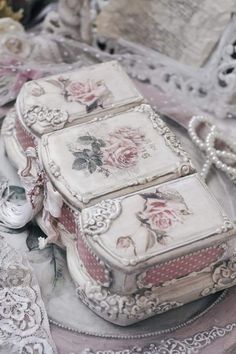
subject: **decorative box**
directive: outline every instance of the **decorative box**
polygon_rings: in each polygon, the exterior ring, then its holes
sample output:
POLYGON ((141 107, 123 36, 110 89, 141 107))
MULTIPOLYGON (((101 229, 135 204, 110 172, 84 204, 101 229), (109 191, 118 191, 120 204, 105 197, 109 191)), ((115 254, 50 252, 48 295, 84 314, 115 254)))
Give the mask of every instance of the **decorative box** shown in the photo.
POLYGON ((68 263, 71 275, 78 286, 77 291, 79 296, 88 307, 109 321, 125 326, 154 315, 159 314, 211 293, 221 290, 236 283, 236 264, 233 255, 235 248, 235 229, 233 224, 221 209, 197 173, 186 177, 154 186, 128 195, 113 199, 108 199, 88 208, 83 209, 79 217, 79 232, 77 238, 76 250, 72 243, 67 247, 68 253, 68 263))
POLYGON ((233 268, 234 238, 235 232, 233 224, 224 214, 197 174, 188 156, 175 136, 149 105, 143 103, 143 99, 119 65, 113 62, 82 69, 77 72, 63 74, 30 82, 24 86, 17 100, 16 109, 11 111, 5 119, 2 130, 8 156, 19 170, 19 175, 26 190, 27 202, 23 205, 14 205, 6 199, 1 202, 0 218, 7 226, 21 227, 35 217, 38 223, 47 235, 47 239, 40 239, 40 246, 44 247, 49 242, 56 242, 66 247, 69 270, 75 282, 79 296, 88 307, 109 321, 125 326, 178 306, 233 284, 235 279, 227 275, 233 268))
POLYGON ((143 102, 143 98, 119 64, 114 61, 83 68, 75 72, 69 72, 29 82, 24 85, 17 99, 16 107, 18 116, 20 123, 37 136, 79 123, 87 122, 95 117, 103 116, 115 111, 116 113, 127 109, 143 102))

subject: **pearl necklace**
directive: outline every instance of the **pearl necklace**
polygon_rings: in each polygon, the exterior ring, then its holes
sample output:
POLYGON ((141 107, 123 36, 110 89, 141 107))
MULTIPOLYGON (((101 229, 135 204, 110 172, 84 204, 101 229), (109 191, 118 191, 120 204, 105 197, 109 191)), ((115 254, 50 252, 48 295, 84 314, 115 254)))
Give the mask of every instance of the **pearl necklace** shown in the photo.
POLYGON ((213 164, 217 169, 218 169, 225 173, 235 184, 236 182, 236 168, 232 167, 232 164, 236 163, 236 144, 226 137, 224 132, 220 131, 208 118, 201 116, 193 116, 189 124, 188 128, 188 132, 192 141, 206 156, 206 160, 200 173, 200 174, 205 181, 211 168, 213 164), (200 125, 204 125, 208 127, 209 131, 204 141, 200 138, 198 132, 197 132, 200 125), (216 142, 222 142, 224 146, 224 150, 216 149, 216 142))

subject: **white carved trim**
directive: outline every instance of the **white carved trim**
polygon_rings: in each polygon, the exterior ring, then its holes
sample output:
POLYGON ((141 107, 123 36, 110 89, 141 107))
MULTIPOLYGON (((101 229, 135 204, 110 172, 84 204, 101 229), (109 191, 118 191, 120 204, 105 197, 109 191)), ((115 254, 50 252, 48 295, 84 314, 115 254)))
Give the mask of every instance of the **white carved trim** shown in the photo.
POLYGON ((69 118, 68 112, 58 109, 50 109, 45 106, 31 106, 23 115, 23 119, 26 125, 33 130, 36 134, 40 133, 42 134, 54 130, 58 130, 63 128, 67 122, 69 118))
POLYGON ((222 327, 215 326, 205 331, 197 332, 193 336, 182 339, 176 338, 171 338, 165 339, 158 343, 151 343, 143 347, 136 347, 118 350, 115 350, 112 348, 105 351, 89 349, 90 348, 85 349, 82 354, 141 354, 151 354, 158 353, 173 354, 173 347, 175 354, 194 353, 200 353, 202 349, 207 347, 218 339, 222 338, 234 331, 236 327, 236 323, 230 323, 222 327))
POLYGON ((83 216, 83 228, 84 234, 92 236, 99 235, 105 233, 109 228, 113 220, 117 218, 120 214, 122 209, 120 199, 109 200, 104 200, 100 203, 88 209, 86 209, 82 212, 83 216))
POLYGON ((222 228, 220 228, 216 230, 216 234, 223 234, 234 229, 234 225, 232 221, 228 218, 229 217, 225 215, 224 217, 224 221, 221 227, 222 228))
POLYGON ((174 301, 160 303, 160 301, 156 293, 156 288, 153 288, 149 291, 145 291, 145 293, 139 293, 132 295, 121 295, 113 293, 106 289, 105 289, 98 285, 87 282, 83 288, 77 287, 77 293, 80 298, 88 307, 102 316, 104 315, 109 318, 110 321, 114 321, 120 318, 123 320, 127 320, 132 322, 145 319, 151 315, 160 314, 169 310, 183 305, 182 303, 174 301))
POLYGON ((153 124, 153 127, 158 130, 158 131, 163 137, 167 146, 179 157, 181 158, 181 162, 179 167, 178 168, 178 172, 179 176, 184 176, 192 173, 196 171, 188 154, 183 148, 180 142, 177 138, 175 134, 171 131, 158 114, 154 112, 150 106, 145 104, 142 104, 134 109, 134 111, 143 112, 149 113, 148 114, 153 124))
POLYGON ((205 289, 201 292, 201 295, 204 296, 215 293, 216 292, 222 289, 233 286, 236 282, 236 258, 235 256, 230 259, 225 261, 224 261, 217 265, 212 267, 212 272, 211 276, 212 280, 212 286, 209 287, 205 289))

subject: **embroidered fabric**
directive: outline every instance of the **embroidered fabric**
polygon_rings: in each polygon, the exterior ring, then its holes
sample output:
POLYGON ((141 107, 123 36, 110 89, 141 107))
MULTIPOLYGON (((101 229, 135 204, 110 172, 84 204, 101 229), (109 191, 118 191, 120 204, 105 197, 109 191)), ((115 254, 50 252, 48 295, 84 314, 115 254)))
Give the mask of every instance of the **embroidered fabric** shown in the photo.
POLYGON ((40 290, 35 277, 27 260, 23 257, 6 242, 2 236, 0 236, 0 353, 3 354, 9 353, 14 354, 56 354, 57 351, 50 334, 49 324, 45 308, 41 297, 40 290))

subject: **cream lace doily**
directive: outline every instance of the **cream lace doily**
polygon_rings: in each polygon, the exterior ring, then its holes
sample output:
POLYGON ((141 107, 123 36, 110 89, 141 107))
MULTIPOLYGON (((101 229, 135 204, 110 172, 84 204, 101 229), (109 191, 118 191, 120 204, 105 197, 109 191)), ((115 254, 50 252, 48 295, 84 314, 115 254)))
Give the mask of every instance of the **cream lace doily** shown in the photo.
POLYGON ((51 337, 49 327, 47 316, 41 296, 39 287, 28 262, 25 257, 23 257, 15 250, 0 236, 0 354, 56 354, 57 351, 51 337))

